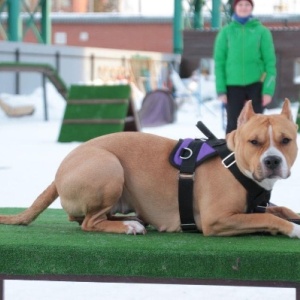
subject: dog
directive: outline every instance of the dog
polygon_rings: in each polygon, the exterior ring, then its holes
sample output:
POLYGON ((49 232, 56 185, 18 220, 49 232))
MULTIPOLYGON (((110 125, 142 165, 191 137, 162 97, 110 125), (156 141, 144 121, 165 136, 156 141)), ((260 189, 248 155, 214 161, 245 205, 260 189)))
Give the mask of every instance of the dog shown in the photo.
MULTIPOLYGON (((27 225, 37 218, 54 200, 60 197, 62 207, 68 215, 70 221, 77 221, 81 226, 82 230, 113 233, 146 234, 145 224, 149 224, 161 232, 182 232, 178 200, 178 171, 169 163, 168 157, 178 141, 142 132, 124 132, 110 134, 95 138, 80 145, 68 154, 59 166, 54 180, 37 198, 29 208, 16 215, 0 215, 0 223, 4 224, 27 225), (136 211, 136 217, 113 214, 120 209, 120 204, 136 211)), ((205 236, 229 236, 261 232, 267 232, 274 235, 278 233, 293 237, 300 238, 300 225, 290 222, 289 219, 300 219, 299 215, 288 208, 276 206, 268 206, 265 213, 246 213, 247 199, 247 191, 222 163, 218 155, 205 162, 194 171, 193 212, 197 228, 205 236)), ((293 120, 289 100, 285 98, 281 113, 272 115, 255 114, 250 100, 246 103, 237 121, 237 129, 227 135, 226 139, 227 147, 235 153, 236 165, 243 174, 268 191, 272 189, 277 180, 288 178, 297 155, 297 126, 293 120)))

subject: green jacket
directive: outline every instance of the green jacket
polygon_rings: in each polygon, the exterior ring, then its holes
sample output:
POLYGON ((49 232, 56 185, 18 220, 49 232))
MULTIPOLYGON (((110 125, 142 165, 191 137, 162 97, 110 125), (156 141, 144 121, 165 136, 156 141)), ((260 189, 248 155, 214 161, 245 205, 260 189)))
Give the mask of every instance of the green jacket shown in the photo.
POLYGON ((242 86, 261 81, 263 82, 263 89, 262 93, 273 96, 276 82, 276 58, 272 35, 269 29, 262 25, 260 21, 256 19, 252 19, 243 25, 238 22, 233 20, 230 24, 226 25, 217 35, 214 46, 215 73, 216 79, 216 89, 218 94, 226 93, 227 89, 226 86, 231 85, 242 86))

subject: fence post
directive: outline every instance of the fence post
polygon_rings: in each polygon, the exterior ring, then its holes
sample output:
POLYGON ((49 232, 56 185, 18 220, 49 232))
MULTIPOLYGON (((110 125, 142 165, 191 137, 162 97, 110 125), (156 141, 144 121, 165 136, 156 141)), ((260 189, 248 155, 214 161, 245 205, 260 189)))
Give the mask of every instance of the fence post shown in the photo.
POLYGON ((95 81, 94 80, 94 71, 95 67, 94 66, 95 58, 94 54, 91 54, 90 60, 91 64, 91 75, 90 73, 91 82, 95 81))
POLYGON ((0 279, 0 300, 4 300, 4 279, 0 279))
POLYGON ((44 117, 45 121, 48 121, 48 113, 47 98, 46 81, 46 77, 44 73, 42 75, 43 94, 44 110, 44 117))
MULTIPOLYGON (((16 72, 15 77, 15 94, 19 95, 20 93, 20 73, 18 72, 16 72)), ((20 60, 20 50, 17 48, 15 51, 15 62, 19 62, 20 60)))
POLYGON ((57 73, 60 74, 60 59, 61 57, 60 58, 60 53, 58 50, 55 54, 55 64, 57 73))

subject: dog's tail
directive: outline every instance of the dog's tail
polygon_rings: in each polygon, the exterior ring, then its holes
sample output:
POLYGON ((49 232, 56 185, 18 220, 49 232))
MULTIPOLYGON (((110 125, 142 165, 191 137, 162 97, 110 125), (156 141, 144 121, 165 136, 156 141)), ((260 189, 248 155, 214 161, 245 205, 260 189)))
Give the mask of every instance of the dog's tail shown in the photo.
POLYGON ((29 208, 18 214, 14 215, 0 215, 0 224, 17 225, 27 225, 31 223, 33 221, 48 207, 58 198, 58 194, 55 183, 53 181, 37 198, 29 208))

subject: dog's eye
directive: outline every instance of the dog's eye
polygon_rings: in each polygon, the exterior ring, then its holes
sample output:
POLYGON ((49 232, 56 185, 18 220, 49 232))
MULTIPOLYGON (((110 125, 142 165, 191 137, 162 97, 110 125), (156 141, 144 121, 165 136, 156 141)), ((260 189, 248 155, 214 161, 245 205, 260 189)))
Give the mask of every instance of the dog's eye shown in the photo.
POLYGON ((287 138, 283 138, 281 142, 282 144, 286 145, 290 143, 291 139, 287 138))
POLYGON ((249 141, 251 144, 257 146, 255 145, 259 145, 259 142, 256 140, 254 139, 249 141))

